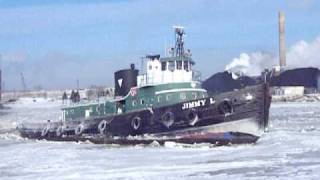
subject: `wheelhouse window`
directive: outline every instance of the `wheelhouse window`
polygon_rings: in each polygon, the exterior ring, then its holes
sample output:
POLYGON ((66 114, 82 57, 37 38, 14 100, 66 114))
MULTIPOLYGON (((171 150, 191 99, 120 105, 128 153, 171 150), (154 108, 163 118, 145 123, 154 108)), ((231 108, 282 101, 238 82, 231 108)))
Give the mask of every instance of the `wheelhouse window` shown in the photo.
POLYGON ((168 69, 171 71, 174 71, 175 69, 175 62, 173 61, 169 61, 169 65, 168 69))
POLYGON ((182 68, 182 61, 177 61, 177 65, 176 63, 177 67, 177 70, 181 70, 182 68))
POLYGON ((164 71, 167 69, 167 62, 161 62, 161 70, 164 71))
POLYGON ((184 63, 184 70, 189 71, 189 62, 188 61, 184 61, 183 65, 184 63))

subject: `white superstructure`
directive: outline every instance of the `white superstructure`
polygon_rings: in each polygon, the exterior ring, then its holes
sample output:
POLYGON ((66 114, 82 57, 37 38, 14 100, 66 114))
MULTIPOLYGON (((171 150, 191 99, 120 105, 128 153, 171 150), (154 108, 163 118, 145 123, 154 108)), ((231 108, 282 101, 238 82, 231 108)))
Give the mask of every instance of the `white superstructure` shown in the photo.
POLYGON ((146 56, 147 60, 145 70, 146 73, 138 76, 138 86, 144 86, 161 84, 170 83, 191 82, 195 80, 199 80, 197 76, 198 72, 194 71, 192 67, 195 64, 191 57, 190 49, 185 52, 184 47, 184 42, 183 38, 184 32, 183 27, 175 27, 176 41, 175 48, 171 48, 171 57, 160 58, 160 55, 154 55, 146 56))
POLYGON ((192 67, 194 63, 191 59, 190 57, 177 57, 161 58, 160 60, 159 56, 147 56, 148 60, 146 64, 146 73, 138 76, 138 86, 153 85, 166 83, 189 82, 193 81, 193 75, 195 74, 192 69, 192 67))

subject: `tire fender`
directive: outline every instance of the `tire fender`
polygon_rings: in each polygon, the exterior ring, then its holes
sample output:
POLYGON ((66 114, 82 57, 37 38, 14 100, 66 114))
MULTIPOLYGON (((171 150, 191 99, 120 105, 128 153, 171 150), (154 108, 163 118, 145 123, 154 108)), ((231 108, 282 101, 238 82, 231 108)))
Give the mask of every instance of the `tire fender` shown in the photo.
POLYGON ((51 127, 51 124, 49 123, 42 129, 41 136, 43 137, 47 136, 51 127))
POLYGON ((227 99, 223 100, 222 102, 218 104, 218 109, 219 113, 224 114, 232 113, 233 111, 233 109, 231 101, 227 99))
POLYGON ((137 116, 135 117, 131 120, 131 125, 132 129, 136 131, 140 129, 142 124, 142 121, 140 117, 137 116))
POLYGON ((62 125, 60 126, 56 129, 56 135, 57 137, 61 137, 63 135, 64 131, 64 127, 62 125))
POLYGON ((168 111, 162 115, 161 120, 162 124, 168 128, 170 128, 174 123, 175 119, 174 114, 170 111, 168 111))
POLYGON ((108 124, 106 120, 103 120, 99 123, 98 128, 100 134, 104 134, 107 128, 107 124, 108 124))
POLYGON ((79 124, 75 129, 75 135, 82 135, 82 134, 84 130, 84 125, 83 124, 79 124))
POLYGON ((188 120, 188 124, 192 126, 193 126, 199 121, 199 117, 197 111, 195 109, 191 109, 187 112, 186 119, 188 120))

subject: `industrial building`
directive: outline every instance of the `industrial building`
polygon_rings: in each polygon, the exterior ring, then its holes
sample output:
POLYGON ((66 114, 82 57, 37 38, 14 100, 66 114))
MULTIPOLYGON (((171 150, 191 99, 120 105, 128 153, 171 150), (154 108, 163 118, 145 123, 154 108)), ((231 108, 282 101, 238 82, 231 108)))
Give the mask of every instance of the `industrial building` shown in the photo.
MULTIPOLYGON (((285 31, 285 17, 284 12, 279 12, 279 62, 278 66, 275 66, 271 71, 267 72, 268 76, 267 80, 271 86, 270 91, 272 95, 289 96, 301 96, 305 94, 310 94, 319 93, 320 87, 320 69, 313 67, 306 67, 302 68, 288 69, 286 59, 285 31)), ((233 78, 231 72, 224 72, 216 73, 207 79, 202 83, 202 87, 208 91, 209 93, 214 94, 222 92, 231 91, 235 89, 239 89, 243 87, 253 85, 262 81, 261 77, 256 77, 242 76, 237 78, 233 78)))

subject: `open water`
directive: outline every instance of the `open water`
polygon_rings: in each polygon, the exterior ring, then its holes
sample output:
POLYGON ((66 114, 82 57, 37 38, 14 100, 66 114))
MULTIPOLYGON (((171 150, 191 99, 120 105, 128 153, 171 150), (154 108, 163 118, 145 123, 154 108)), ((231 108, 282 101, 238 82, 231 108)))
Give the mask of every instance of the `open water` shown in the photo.
POLYGON ((103 145, 97 145, 89 143, 57 142, 40 141, 23 139, 13 130, 18 122, 42 122, 48 119, 58 119, 60 114, 59 110, 60 102, 37 99, 35 103, 30 99, 23 99, 13 104, 8 105, 9 109, 0 109, 0 179, 154 179, 269 179, 320 179, 320 103, 276 103, 271 106, 269 131, 265 134, 261 138, 256 144, 213 147, 207 144, 193 145, 186 145, 167 142, 164 147, 153 144, 145 146, 141 145, 133 146, 103 145))

